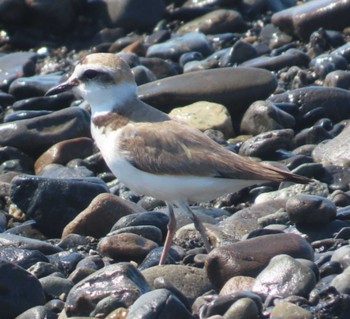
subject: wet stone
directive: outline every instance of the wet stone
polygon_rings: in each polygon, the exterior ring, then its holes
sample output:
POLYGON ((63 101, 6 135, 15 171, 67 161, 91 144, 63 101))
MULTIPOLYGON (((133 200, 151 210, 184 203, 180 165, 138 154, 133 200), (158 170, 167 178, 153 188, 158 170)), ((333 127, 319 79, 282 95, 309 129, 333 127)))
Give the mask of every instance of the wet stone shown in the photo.
POLYGON ((89 156, 93 154, 94 147, 93 140, 87 137, 78 138, 62 141, 52 146, 36 160, 35 165, 35 173, 39 174, 43 168, 47 165, 55 163, 60 164, 64 164, 68 163, 72 159, 80 158, 82 159, 89 156))
POLYGON ((62 234, 63 238, 72 233, 91 236, 98 238, 106 235, 111 230, 111 226, 125 216, 143 211, 143 209, 137 205, 129 201, 124 200, 115 195, 107 193, 103 193, 96 196, 91 202, 88 207, 81 212, 69 223, 65 227, 62 234))
POLYGON ((139 235, 132 233, 121 233, 107 236, 103 238, 99 241, 97 249, 102 255, 107 256, 117 261, 142 261, 150 251, 159 246, 154 242, 139 235))
POLYGON ((291 129, 283 129, 281 130, 277 130, 261 133, 249 139, 243 143, 239 151, 240 155, 263 158, 270 155, 277 150, 281 148, 284 149, 288 149, 292 139, 294 135, 294 131, 291 129))
POLYGON ((143 65, 139 65, 132 68, 132 69, 137 85, 140 85, 157 80, 156 76, 153 73, 153 72, 144 66, 143 65))
POLYGON ((0 261, 0 280, 3 292, 0 297, 0 314, 1 318, 13 318, 19 315, 25 311, 35 306, 44 304, 45 299, 43 290, 38 280, 32 275, 21 267, 20 267, 8 262, 0 261), (18 296, 26 296, 26 298, 18 298, 18 296))
POLYGON ((54 75, 48 74, 50 75, 36 75, 29 77, 24 77, 18 78, 12 82, 9 88, 9 93, 13 95, 17 99, 23 99, 38 96, 42 96, 52 87, 59 84, 62 77, 61 75, 54 75))
POLYGON ((265 235, 216 248, 209 253, 205 265, 206 270, 209 278, 214 285, 221 288, 229 278, 235 276, 241 275, 246 276, 256 276, 269 262, 272 257, 281 254, 287 254, 293 257, 313 260, 313 252, 312 248, 308 242, 299 236, 294 234, 278 234, 274 235, 265 235))
POLYGON ((66 225, 78 215, 81 211, 87 207, 90 203, 98 194, 109 192, 106 184, 97 178, 73 179, 54 179, 28 175, 24 175, 15 178, 12 182, 11 189, 11 199, 14 204, 25 213, 28 218, 34 219, 37 223, 38 229, 48 236, 60 237, 62 231, 66 225), (67 202, 71 204, 68 207, 67 202))
POLYGON ((59 273, 60 271, 58 267, 48 262, 37 262, 37 263, 28 268, 27 270, 38 279, 42 278, 54 273, 59 273))
POLYGON ((261 317, 261 312, 260 312, 258 307, 254 301, 252 299, 248 298, 241 298, 232 304, 228 310, 224 313, 223 318, 226 319, 232 319, 236 318, 245 319, 257 319, 261 317))
POLYGON ((275 13, 272 17, 272 23, 278 26, 287 33, 293 34, 302 39, 307 40, 313 31, 314 31, 321 27, 326 29, 341 30, 348 25, 347 20, 348 15, 350 12, 350 3, 347 1, 337 2, 335 3, 331 0, 321 0, 316 2, 312 1, 275 13))
POLYGON ((49 319, 56 319, 57 317, 57 313, 49 309, 48 307, 44 306, 36 306, 34 307, 29 309, 18 316, 17 315, 16 319, 44 319, 42 318, 49 319))
POLYGON ((266 98, 275 90, 277 83, 275 77, 269 72, 265 70, 245 68, 225 68, 193 72, 174 76, 143 85, 138 88, 138 96, 145 102, 160 109, 165 112, 169 112, 173 107, 181 106, 200 101, 207 101, 222 104, 227 107, 230 113, 235 114, 243 111, 252 103, 257 100, 266 98), (249 95, 245 94, 249 91, 249 95))
POLYGON ((234 276, 227 281, 220 291, 219 295, 228 295, 243 290, 250 291, 252 288, 254 284, 255 280, 255 278, 247 276, 234 276))
POLYGON ((272 310, 271 313, 271 317, 290 319, 312 319, 313 317, 312 313, 310 311, 303 308, 297 305, 287 301, 282 300, 277 302, 276 303, 276 304, 272 310))
POLYGON ((342 70, 336 70, 336 71, 329 72, 325 78, 324 83, 325 86, 342 88, 343 89, 349 89, 350 87, 350 72, 342 70))
POLYGON ((31 250, 12 247, 0 247, 0 260, 3 261, 10 262, 26 269, 38 262, 47 262, 48 260, 44 254, 37 250, 31 250))
POLYGON ((108 235, 112 235, 124 233, 133 233, 133 234, 141 236, 154 242, 160 245, 163 243, 163 235, 160 229, 157 227, 150 225, 142 225, 138 226, 131 226, 122 228, 118 230, 116 230, 108 235))
POLYGON ((218 9, 220 10, 215 10, 195 19, 191 20, 190 22, 186 23, 180 27, 177 31, 177 33, 200 32, 206 34, 216 34, 228 32, 238 32, 242 31, 246 28, 246 24, 241 15, 238 11, 230 10, 218 9))
POLYGON ((161 318, 173 319, 180 318, 185 319, 189 319, 193 318, 191 313, 181 302, 173 293, 166 289, 156 289, 152 291, 147 293, 146 293, 138 298, 135 302, 129 309, 126 319, 129 319, 145 317, 152 319, 161 318))
POLYGON ((159 277, 163 277, 167 280, 187 298, 190 303, 196 298, 213 288, 212 284, 210 283, 206 274, 204 270, 199 268, 189 266, 181 265, 166 265, 162 266, 155 266, 141 271, 146 280, 152 288, 155 288, 155 280, 159 277))
POLYGON ((62 165, 56 164, 47 164, 38 174, 38 176, 40 176, 48 178, 53 178, 68 179, 77 178, 94 177, 94 175, 92 171, 83 166, 77 167, 66 167, 62 165))
POLYGON ((272 258, 267 266, 257 277, 252 290, 259 295, 285 297, 293 295, 304 296, 308 296, 309 292, 313 289, 316 283, 316 279, 314 274, 310 268, 304 265, 288 255, 280 255, 272 258), (277 282, 276 278, 281 278, 277 282))
POLYGON ((73 107, 48 114, 39 117, 12 122, 8 123, 0 124, 0 144, 15 147, 31 155, 32 154, 37 155, 42 153, 51 146, 61 141, 78 137, 86 137, 90 136, 90 118, 87 112, 81 108, 73 107))
POLYGON ((67 297, 65 308, 66 313, 69 317, 76 316, 89 316, 94 310, 97 304, 102 300, 111 296, 118 300, 123 307, 128 307, 136 301, 136 299, 149 290, 149 286, 139 271, 135 267, 128 263, 117 263, 103 268, 95 272, 78 283, 71 289, 67 297))
POLYGON ((293 128, 295 124, 295 119, 293 116, 279 108, 269 101, 256 101, 248 108, 243 117, 241 122, 240 131, 241 133, 246 134, 256 135, 265 132, 289 128, 293 128))
POLYGON ((350 268, 346 268, 342 273, 338 275, 331 281, 330 285, 336 288, 336 290, 340 293, 346 294, 350 295, 350 268))
POLYGON ((179 59, 181 55, 186 52, 195 51, 199 52, 206 56, 213 52, 210 43, 207 39, 204 34, 195 32, 192 32, 179 35, 166 41, 162 43, 152 45, 148 48, 146 56, 149 57, 157 57, 165 59, 171 59, 175 61, 179 59))
POLYGON ((10 247, 21 248, 19 249, 37 250, 46 255, 53 254, 62 251, 62 249, 50 243, 40 240, 26 237, 18 235, 7 233, 0 233, 0 246, 3 248, 10 247))

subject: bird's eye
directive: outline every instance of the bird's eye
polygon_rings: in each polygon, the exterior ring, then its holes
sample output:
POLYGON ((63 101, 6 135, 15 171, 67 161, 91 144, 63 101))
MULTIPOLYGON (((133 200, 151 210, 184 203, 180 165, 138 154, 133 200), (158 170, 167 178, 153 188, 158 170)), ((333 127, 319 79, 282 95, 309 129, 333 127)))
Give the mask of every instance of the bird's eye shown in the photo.
POLYGON ((89 79, 93 79, 96 78, 99 73, 98 71, 94 70, 86 70, 83 74, 83 78, 91 80, 89 79))

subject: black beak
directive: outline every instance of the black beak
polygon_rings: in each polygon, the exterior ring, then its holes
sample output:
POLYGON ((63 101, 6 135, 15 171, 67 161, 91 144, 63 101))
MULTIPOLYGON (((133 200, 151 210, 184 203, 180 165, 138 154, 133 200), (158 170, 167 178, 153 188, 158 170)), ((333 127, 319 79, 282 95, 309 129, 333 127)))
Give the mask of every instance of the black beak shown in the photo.
POLYGON ((71 80, 68 79, 67 81, 60 84, 48 90, 45 94, 45 96, 53 95, 61 93, 69 90, 76 86, 80 85, 79 84, 78 80, 75 79, 71 80))

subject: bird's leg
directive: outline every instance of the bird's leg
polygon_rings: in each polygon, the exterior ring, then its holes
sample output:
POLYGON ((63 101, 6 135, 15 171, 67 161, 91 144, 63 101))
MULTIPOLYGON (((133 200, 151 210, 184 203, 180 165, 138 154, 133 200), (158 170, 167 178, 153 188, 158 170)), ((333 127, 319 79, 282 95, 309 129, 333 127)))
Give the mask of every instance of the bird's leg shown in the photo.
POLYGON ((205 227, 198 217, 192 211, 187 203, 180 201, 182 202, 176 202, 176 204, 188 213, 190 217, 193 222, 195 227, 200 234, 203 241, 205 247, 208 253, 211 251, 211 245, 208 239, 208 238, 205 227))
POLYGON ((174 236, 176 229, 176 221, 172 205, 170 203, 166 203, 168 209, 169 221, 167 227, 168 229, 166 239, 163 248, 159 263, 159 265, 161 265, 165 264, 168 253, 172 243, 172 240, 174 236))

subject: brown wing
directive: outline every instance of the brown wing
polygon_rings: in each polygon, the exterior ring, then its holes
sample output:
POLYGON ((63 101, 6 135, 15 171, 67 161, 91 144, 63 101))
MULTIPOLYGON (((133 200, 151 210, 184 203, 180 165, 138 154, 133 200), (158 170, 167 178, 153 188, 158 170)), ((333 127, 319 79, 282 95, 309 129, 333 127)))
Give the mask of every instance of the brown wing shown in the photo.
POLYGON ((128 158, 131 164, 143 171, 159 174, 180 175, 209 176, 221 178, 229 178, 259 180, 272 180, 276 181, 289 180, 301 183, 308 183, 310 180, 304 177, 293 174, 271 166, 254 161, 246 157, 242 157, 227 150, 199 131, 184 124, 174 121, 167 121, 155 123, 131 123, 125 126, 119 142, 119 148, 128 158))

